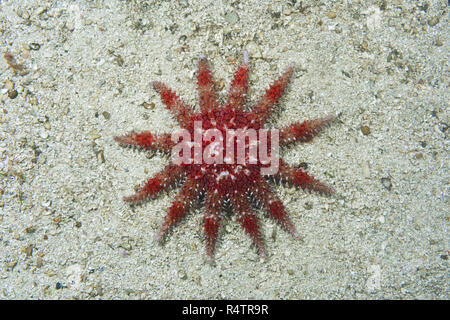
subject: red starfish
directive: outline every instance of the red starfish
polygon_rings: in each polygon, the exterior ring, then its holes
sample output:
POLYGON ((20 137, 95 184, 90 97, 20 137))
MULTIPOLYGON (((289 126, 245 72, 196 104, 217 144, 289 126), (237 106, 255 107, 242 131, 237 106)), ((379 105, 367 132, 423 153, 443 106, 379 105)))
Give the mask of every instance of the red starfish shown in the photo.
MULTIPOLYGON (((211 72, 205 57, 199 58, 197 78, 200 112, 196 112, 163 83, 155 81, 150 84, 160 94, 162 101, 173 114, 181 127, 193 136, 197 132, 203 139, 200 144, 184 144, 198 149, 201 153, 224 161, 213 163, 192 163, 193 158, 189 151, 188 157, 192 162, 178 164, 173 160, 160 172, 148 180, 144 186, 135 194, 124 198, 125 202, 138 203, 155 196, 169 187, 182 181, 182 186, 171 206, 156 237, 157 242, 178 222, 187 214, 193 203, 203 195, 205 199, 205 214, 203 220, 206 243, 206 252, 208 261, 212 260, 222 216, 221 212, 225 204, 229 205, 237 215, 237 219, 245 231, 251 238, 258 249, 262 259, 266 255, 258 219, 253 208, 255 204, 263 207, 274 221, 298 239, 299 235, 289 217, 282 202, 273 191, 266 179, 272 177, 274 181, 286 182, 291 185, 323 194, 333 194, 334 190, 314 178, 301 169, 289 165, 282 160, 277 158, 278 171, 273 174, 265 174, 260 170, 269 166, 260 159, 250 161, 251 140, 245 140, 245 163, 238 163, 239 151, 230 157, 223 157, 224 153, 212 147, 213 143, 224 141, 206 136, 206 132, 215 129, 215 133, 225 136, 230 129, 252 129, 256 131, 263 128, 283 93, 294 70, 294 62, 286 70, 266 91, 255 105, 247 110, 245 106, 248 87, 249 56, 244 50, 244 58, 233 78, 226 101, 221 105, 217 96, 211 72), (200 130, 195 123, 202 123, 200 130)), ((303 142, 310 141, 325 126, 333 120, 335 116, 293 123, 279 130, 273 128, 270 133, 276 130, 279 134, 279 145, 283 147, 298 141, 303 142)), ((114 138, 123 145, 133 146, 170 153, 177 144, 168 133, 158 135, 146 131, 139 133, 134 133, 114 138)), ((275 136, 270 135, 268 142, 269 155, 273 156, 275 152, 271 148, 275 136)), ((227 138, 227 142, 231 141, 233 150, 237 151, 238 140, 227 138)), ((257 137, 256 143, 259 147, 263 140, 257 137)))

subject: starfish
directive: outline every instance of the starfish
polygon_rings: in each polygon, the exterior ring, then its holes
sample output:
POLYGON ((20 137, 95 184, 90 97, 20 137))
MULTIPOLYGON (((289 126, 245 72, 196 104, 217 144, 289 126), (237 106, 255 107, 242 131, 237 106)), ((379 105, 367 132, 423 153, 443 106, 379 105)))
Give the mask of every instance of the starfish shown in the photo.
POLYGON ((264 126, 274 111, 294 71, 295 64, 291 63, 281 75, 265 92, 252 108, 246 107, 249 65, 248 53, 244 51, 243 58, 233 78, 227 95, 223 102, 219 99, 207 58, 201 55, 198 62, 197 85, 199 97, 199 111, 186 104, 174 91, 161 82, 155 80, 150 84, 159 94, 164 105, 173 115, 184 132, 197 137, 200 141, 181 141, 180 135, 172 135, 168 133, 156 134, 146 131, 138 133, 134 132, 114 138, 122 145, 172 154, 173 158, 165 168, 152 177, 134 194, 123 198, 125 202, 136 204, 155 197, 163 191, 180 184, 181 187, 172 203, 156 236, 156 241, 160 242, 172 227, 185 217, 196 201, 204 198, 205 213, 203 219, 207 261, 212 261, 223 216, 222 212, 224 208, 229 208, 236 214, 236 218, 257 248, 261 258, 265 259, 265 250, 259 221, 255 209, 259 207, 264 209, 270 218, 293 236, 299 239, 299 234, 296 230, 280 198, 276 195, 269 182, 278 182, 327 195, 333 194, 334 190, 316 179, 301 168, 290 165, 278 157, 273 158, 277 152, 276 146, 285 147, 298 142, 308 142, 326 126, 335 119, 334 115, 316 119, 296 122, 280 129, 265 130, 264 126), (272 157, 270 165, 277 169, 269 173, 262 170, 269 168, 268 160, 251 153, 253 147, 261 147, 265 141, 267 154, 272 157), (228 134, 232 130, 246 133, 252 130, 260 132, 260 136, 245 135, 241 138, 228 134), (175 161, 174 154, 181 154, 185 157, 183 162, 175 161), (231 146, 226 153, 219 146, 225 142, 231 146), (196 155, 202 155, 210 160, 197 161, 196 155), (265 132, 270 134, 267 139, 263 139, 265 132), (244 151, 238 152, 239 143, 244 151))

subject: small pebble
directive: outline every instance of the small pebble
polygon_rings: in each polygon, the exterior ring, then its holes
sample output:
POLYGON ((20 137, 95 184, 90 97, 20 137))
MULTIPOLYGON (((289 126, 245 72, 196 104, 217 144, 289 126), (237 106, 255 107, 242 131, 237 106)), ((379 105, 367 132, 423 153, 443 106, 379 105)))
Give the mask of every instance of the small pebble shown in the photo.
POLYGON ((102 114, 105 119, 108 120, 112 117, 111 116, 109 112, 105 111, 102 113, 102 114))
POLYGON ((226 21, 231 25, 235 25, 238 21, 239 23, 239 18, 238 14, 234 11, 231 11, 226 14, 224 18, 225 18, 225 22, 226 21))
POLYGON ((187 275, 186 274, 183 270, 179 270, 178 273, 179 278, 183 280, 187 279, 187 275))
POLYGON ((8 90, 13 90, 15 86, 15 84, 11 81, 7 79, 5 82, 5 88, 8 90))
POLYGON ((283 9, 283 14, 289 16, 292 12, 292 10, 288 8, 287 7, 284 11, 283 9))
POLYGON ((363 51, 367 51, 368 47, 368 43, 367 41, 363 41, 361 44, 361 48, 363 51))
POLYGON ((273 226, 270 233, 270 237, 273 238, 271 239, 275 241, 276 239, 277 234, 277 230, 275 226, 273 226))
POLYGON ((367 126, 362 126, 361 129, 361 133, 362 131, 363 135, 369 135, 371 131, 369 127, 367 126))
POLYGON ((255 42, 251 41, 250 41, 247 46, 247 49, 250 57, 255 58, 255 59, 263 57, 262 56, 261 50, 259 47, 255 42))
POLYGON ((24 19, 27 20, 28 20, 30 16, 28 12, 25 10, 21 8, 20 8, 18 9, 17 9, 16 13, 19 17, 24 19))
POLYGON ((119 248, 119 252, 122 257, 126 257, 130 255, 130 253, 126 250, 122 248, 119 248))
POLYGON ((370 168, 368 163, 367 162, 363 162, 362 167, 362 171, 363 175, 365 178, 369 178, 370 176, 370 168))
POLYGON ((229 224, 228 223, 225 227, 226 232, 231 233, 233 229, 233 227, 229 224))
POLYGON ((32 256, 33 249, 33 245, 30 245, 26 247, 23 250, 23 251, 26 255, 28 257, 32 256))
POLYGON ((11 99, 15 99, 18 95, 18 93, 16 89, 10 89, 12 90, 8 90, 8 97, 11 99))
POLYGON ((44 155, 40 155, 37 161, 38 163, 38 164, 42 165, 46 163, 47 159, 48 158, 44 155))
POLYGON ((388 177, 386 177, 381 179, 381 182, 385 189, 387 189, 389 192, 392 188, 392 183, 390 178, 388 177))
POLYGON ((95 141, 96 140, 100 138, 101 137, 98 133, 98 131, 99 130, 95 129, 93 130, 89 133, 91 140, 95 141))
POLYGON ((37 268, 41 268, 43 265, 43 261, 42 257, 38 257, 36 261, 36 266, 37 268))
POLYGON ((26 233, 30 234, 35 232, 36 230, 37 229, 33 226, 30 226, 26 228, 25 231, 26 233))
POLYGON ((294 187, 290 187, 292 188, 287 188, 286 191, 287 194, 291 194, 291 195, 297 192, 297 189, 294 187))
POLYGON ((29 46, 30 50, 34 50, 36 51, 40 49, 40 44, 38 43, 32 42, 34 43, 30 43, 29 46))
POLYGON ((434 17, 430 19, 429 18, 428 23, 430 26, 434 26, 438 24, 439 23, 439 19, 438 17, 434 17))
POLYGON ((118 246, 128 251, 130 251, 132 248, 131 244, 127 242, 125 242, 119 245, 121 246, 118 246))
POLYGON ((105 163, 104 151, 102 150, 100 150, 97 154, 97 158, 101 163, 105 163))
POLYGON ((43 139, 47 139, 49 136, 48 132, 44 131, 40 133, 40 137, 43 139))
POLYGON ((16 266, 18 261, 16 260, 14 261, 10 261, 5 263, 5 265, 7 268, 12 270, 16 266))
POLYGON ((146 109, 152 110, 155 108, 155 104, 154 102, 146 103, 148 102, 143 102, 141 105, 146 109))
POLYGON ((328 17, 331 19, 337 18, 336 17, 337 15, 335 11, 331 11, 328 13, 328 17))
POLYGON ((52 269, 49 269, 46 274, 47 274, 47 276, 51 277, 56 276, 56 272, 52 269))

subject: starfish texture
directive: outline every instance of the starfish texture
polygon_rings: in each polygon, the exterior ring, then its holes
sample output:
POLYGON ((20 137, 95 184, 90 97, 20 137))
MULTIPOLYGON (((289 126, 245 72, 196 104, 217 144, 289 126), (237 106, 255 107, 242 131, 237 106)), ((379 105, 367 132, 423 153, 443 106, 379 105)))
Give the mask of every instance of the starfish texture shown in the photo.
MULTIPOLYGON (((161 82, 155 81, 150 83, 160 96, 167 109, 171 111, 181 128, 193 136, 198 132, 203 139, 200 144, 187 144, 202 153, 224 161, 206 162, 194 162, 191 153, 188 158, 192 161, 177 163, 173 160, 161 171, 152 177, 133 195, 124 197, 124 202, 139 203, 156 196, 163 191, 173 186, 181 184, 181 188, 172 203, 156 236, 156 241, 161 241, 168 231, 186 215, 197 200, 204 199, 205 213, 203 219, 207 261, 212 260, 223 216, 222 212, 225 207, 231 209, 236 215, 237 220, 256 246, 262 259, 266 256, 259 221, 254 208, 263 208, 271 219, 296 238, 299 236, 282 202, 273 190, 269 182, 279 182, 322 194, 331 194, 335 191, 311 176, 301 168, 289 165, 281 159, 276 158, 277 171, 266 175, 261 169, 269 167, 261 158, 254 159, 250 157, 251 142, 244 137, 244 162, 239 162, 237 146, 239 139, 227 139, 233 151, 231 157, 214 148, 214 143, 223 142, 207 135, 208 130, 226 136, 228 130, 248 129, 261 130, 275 109, 294 71, 295 66, 292 62, 281 76, 268 88, 253 107, 246 108, 246 98, 248 90, 248 80, 249 64, 248 54, 244 50, 244 58, 233 77, 227 96, 223 101, 219 100, 210 68, 205 57, 200 57, 198 64, 197 83, 199 98, 199 112, 187 105, 176 93, 161 82), (195 125, 201 122, 201 128, 195 125)), ((298 142, 308 142, 336 117, 327 117, 293 123, 280 129, 273 129, 266 132, 271 133, 277 130, 278 136, 278 146, 283 147, 298 142)), ((171 153, 177 144, 170 133, 156 134, 145 131, 140 133, 132 133, 114 138, 120 145, 139 147, 149 150, 171 153)), ((267 144, 268 154, 273 156, 274 135, 268 134, 267 144)), ((258 137, 255 144, 259 146, 262 140, 258 137)))

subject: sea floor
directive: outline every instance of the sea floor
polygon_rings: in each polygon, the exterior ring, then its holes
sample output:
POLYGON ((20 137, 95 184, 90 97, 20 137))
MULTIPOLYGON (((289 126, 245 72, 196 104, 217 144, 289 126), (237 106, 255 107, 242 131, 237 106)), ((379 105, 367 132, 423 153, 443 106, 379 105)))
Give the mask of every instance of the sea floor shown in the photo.
POLYGON ((1 55, 0 66, 0 299, 449 299, 449 146, 449 30, 447 1, 179 1, 17 1, 0 1, 1 55), (262 263, 250 240, 231 214, 225 216, 213 264, 206 264, 202 225, 203 207, 197 208, 173 230, 162 245, 153 240, 176 190, 133 208, 121 199, 168 163, 169 158, 120 147, 112 137, 132 131, 172 132, 179 127, 148 83, 154 80, 164 81, 193 106, 197 103, 195 75, 198 56, 207 55, 221 94, 225 94, 245 48, 249 53, 251 67, 249 101, 251 105, 291 62, 297 63, 295 73, 271 126, 278 127, 300 120, 336 114, 340 117, 309 144, 298 144, 280 154, 288 163, 307 165, 309 172, 337 190, 330 198, 275 184, 274 189, 283 201, 302 239, 294 239, 259 211, 268 258, 262 263))

